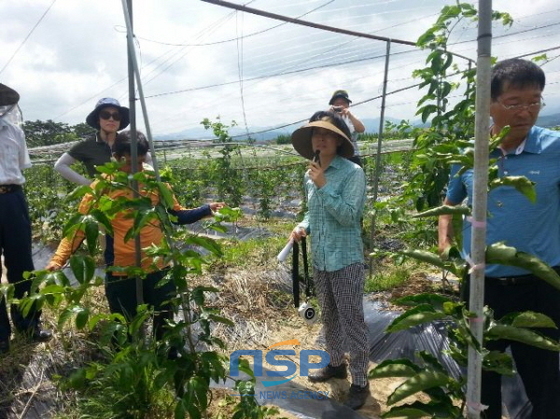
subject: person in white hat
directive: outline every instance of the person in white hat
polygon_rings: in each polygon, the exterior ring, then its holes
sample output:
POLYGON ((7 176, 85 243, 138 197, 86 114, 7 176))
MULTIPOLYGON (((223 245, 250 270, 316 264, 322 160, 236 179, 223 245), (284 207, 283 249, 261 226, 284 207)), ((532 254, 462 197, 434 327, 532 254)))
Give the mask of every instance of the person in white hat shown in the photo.
MULTIPOLYGON (((2 111, 0 115, 0 179, 0 254, 3 254, 8 282, 14 286, 14 298, 19 299, 30 293, 31 287, 31 280, 23 277, 24 272, 34 270, 32 255, 31 224, 26 201, 22 186, 25 180, 22 170, 31 167, 31 163, 27 148, 23 131, 19 127, 8 121, 10 112, 17 108, 19 97, 18 93, 4 84, 0 84, 0 107, 2 111)), ((40 319, 41 311, 33 308, 25 317, 17 305, 12 305, 10 310, 12 323, 17 330, 26 334, 34 341, 46 341, 52 336, 51 331, 41 329, 40 319)), ((8 352, 10 348, 11 327, 6 303, 4 296, 0 296, 0 353, 8 352)))
POLYGON ((338 114, 328 111, 321 111, 314 114, 307 125, 296 130, 291 137, 293 148, 309 161, 309 169, 305 175, 305 184, 308 202, 308 209, 302 222, 297 225, 290 235, 291 240, 298 241, 304 236, 310 236, 314 272, 313 276, 321 309, 326 341, 326 349, 330 356, 330 364, 308 377, 311 382, 324 382, 332 378, 346 378, 345 347, 350 349, 350 372, 353 379, 345 405, 355 410, 363 406, 370 392, 367 378, 368 356, 367 327, 364 320, 363 304, 364 276, 364 259, 361 235, 361 221, 366 195, 366 178, 362 168, 348 159, 354 155, 354 150, 346 124, 338 114))
MULTIPOLYGON (((97 174, 96 167, 107 163, 111 160, 112 152, 112 147, 118 131, 122 130, 128 126, 130 121, 129 114, 129 109, 123 106, 115 98, 102 98, 96 104, 94 110, 89 113, 86 119, 86 123, 97 131, 94 137, 83 140, 76 144, 67 152, 62 155, 56 162, 54 167, 64 178, 78 184, 85 185, 90 185, 93 177, 97 174), (89 178, 84 177, 71 168, 71 165, 78 161, 82 162, 85 166, 89 178)), ((151 157, 148 152, 147 159, 147 163, 151 163, 151 157)))

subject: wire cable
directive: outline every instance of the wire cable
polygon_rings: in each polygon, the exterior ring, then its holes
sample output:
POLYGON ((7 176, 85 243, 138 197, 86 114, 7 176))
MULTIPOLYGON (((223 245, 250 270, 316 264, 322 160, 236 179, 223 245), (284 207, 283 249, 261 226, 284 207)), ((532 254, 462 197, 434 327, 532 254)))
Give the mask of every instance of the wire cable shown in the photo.
POLYGON ((12 61, 13 59, 24 45, 35 30, 53 6, 57 0, 53 0, 49 7, 47 9, 38 20, 25 38, 21 43, 16 50, 12 55, 7 62, 0 71, 0 75, 2 73, 12 61))

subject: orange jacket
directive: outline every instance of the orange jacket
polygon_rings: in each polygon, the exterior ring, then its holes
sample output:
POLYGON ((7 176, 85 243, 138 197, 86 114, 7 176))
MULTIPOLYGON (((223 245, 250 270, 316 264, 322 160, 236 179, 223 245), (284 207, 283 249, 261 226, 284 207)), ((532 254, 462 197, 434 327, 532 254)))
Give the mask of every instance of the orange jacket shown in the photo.
MULTIPOLYGON (((126 267, 135 266, 135 242, 133 238, 125 242, 124 237, 133 226, 134 220, 131 216, 131 211, 121 211, 111 220, 114 236, 106 235, 107 244, 104 256, 107 266, 126 267)), ((208 204, 194 209, 188 209, 181 206, 173 194, 173 207, 167 210, 177 218, 176 224, 189 224, 208 216, 212 216, 212 212, 208 204)), ((51 261, 62 267, 80 245, 85 236, 83 231, 78 230, 72 238, 63 238, 51 260, 51 261)), ((163 239, 163 233, 159 220, 155 220, 143 227, 140 233, 141 248, 145 249, 153 244, 160 245, 163 239)), ((147 256, 142 249, 141 258, 141 266, 147 273, 164 268, 165 262, 159 258, 155 265, 152 258, 147 256)), ((123 197, 133 200, 133 192, 128 188, 116 188, 109 191, 105 194, 112 199, 123 197)), ((87 194, 82 200, 77 211, 83 214, 88 214, 95 205, 93 194, 87 194)), ((140 194, 151 199, 154 206, 160 202, 160 197, 157 191, 143 189, 140 185, 140 194)), ((91 185, 93 190, 98 182, 96 180, 91 185)), ((120 275, 116 271, 113 275, 120 275)))

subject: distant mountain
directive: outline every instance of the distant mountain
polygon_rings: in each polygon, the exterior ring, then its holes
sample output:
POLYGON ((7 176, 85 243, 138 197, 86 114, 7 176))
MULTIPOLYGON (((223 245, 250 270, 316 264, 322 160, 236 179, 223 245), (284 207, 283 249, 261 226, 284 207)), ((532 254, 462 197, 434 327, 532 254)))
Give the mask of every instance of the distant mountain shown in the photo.
MULTIPOLYGON (((259 141, 267 141, 272 140, 281 135, 288 136, 302 124, 293 124, 282 128, 270 130, 270 127, 250 127, 249 130, 253 139, 259 141)), ((202 139, 209 139, 213 138, 210 132, 202 127, 197 127, 170 134, 160 135, 154 139, 164 141, 169 140, 202 139)), ((560 126, 560 112, 538 116, 537 125, 545 127, 549 127, 560 126)), ((380 118, 366 118, 362 120, 366 128, 366 133, 378 133, 380 118)), ((230 135, 236 140, 243 140, 247 139, 246 129, 238 127, 234 127, 230 129, 230 135)), ((386 120, 396 123, 400 122, 401 120, 387 116, 386 120)), ((417 120, 411 123, 416 126, 422 126, 421 121, 417 120)))
MULTIPOLYGON (((281 135, 285 135, 289 136, 296 129, 302 125, 300 122, 277 129, 271 129, 271 127, 250 127, 249 129, 252 138, 258 141, 265 141, 272 140, 281 135)), ((213 138, 210 132, 201 127, 197 127, 170 134, 159 135, 156 140, 164 141, 168 140, 201 139, 209 139, 213 138)), ((371 133, 377 133, 379 128, 379 118, 366 119, 361 120, 366 127, 366 132, 371 133)), ((240 127, 232 127, 229 132, 232 137, 236 140, 243 140, 247 139, 246 130, 240 127)), ((386 119, 395 122, 400 122, 400 120, 389 117, 386 119)))
POLYGON ((553 127, 560 126, 560 113, 555 113, 557 114, 545 115, 540 115, 538 119, 536 125, 544 127, 553 127))

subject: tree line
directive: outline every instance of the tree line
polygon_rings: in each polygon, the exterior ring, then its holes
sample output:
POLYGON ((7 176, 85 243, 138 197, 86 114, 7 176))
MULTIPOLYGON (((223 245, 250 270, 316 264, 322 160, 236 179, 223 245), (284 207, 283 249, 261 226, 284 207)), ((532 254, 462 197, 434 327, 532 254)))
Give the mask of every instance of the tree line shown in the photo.
POLYGON ((95 129, 84 123, 80 123, 72 126, 66 123, 57 122, 50 120, 45 121, 38 120, 34 121, 24 121, 22 128, 25 134, 28 147, 33 147, 51 145, 76 141, 95 134, 95 129))

